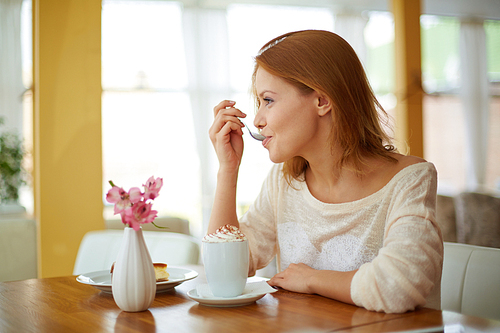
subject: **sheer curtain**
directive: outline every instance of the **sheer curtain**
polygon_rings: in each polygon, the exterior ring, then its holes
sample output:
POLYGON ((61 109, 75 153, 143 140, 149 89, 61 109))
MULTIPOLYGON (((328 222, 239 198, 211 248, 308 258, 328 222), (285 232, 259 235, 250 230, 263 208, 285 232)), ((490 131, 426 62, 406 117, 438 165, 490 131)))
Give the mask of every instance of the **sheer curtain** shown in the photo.
POLYGON ((361 12, 342 11, 335 13, 335 25, 334 32, 344 38, 353 48, 356 52, 362 63, 365 64, 367 55, 367 49, 364 37, 364 32, 366 25, 368 22, 368 18, 364 16, 361 12))
POLYGON ((102 111, 103 185, 104 216, 106 220, 115 218, 112 207, 105 199, 110 180, 126 189, 143 184, 150 176, 163 177, 164 185, 161 195, 155 200, 154 209, 159 211, 159 217, 180 217, 189 221, 191 232, 195 235, 201 233, 201 198, 200 162, 196 148, 195 132, 188 90, 188 81, 182 29, 182 8, 181 3, 170 1, 129 0, 125 1, 107 0, 102 3, 102 84, 103 88, 102 111))
POLYGON ((480 191, 486 180, 486 168, 488 137, 489 105, 489 86, 487 66, 486 43, 486 39, 485 32, 482 20, 465 20, 461 21, 460 34, 461 84, 461 96, 465 118, 466 130, 466 145, 465 149, 466 157, 466 189, 469 191, 480 191))
POLYGON ((21 135, 23 126, 22 111, 22 95, 25 89, 22 80, 21 32, 21 16, 22 0, 2 0, 0 3, 0 116, 4 117, 6 127, 10 130, 14 131, 21 135))
POLYGON ((208 131, 213 119, 212 107, 230 96, 229 73, 229 53, 226 14, 226 9, 208 9, 196 7, 185 7, 183 11, 183 31, 186 59, 188 71, 188 89, 195 129, 196 143, 201 165, 202 205, 203 231, 207 230, 216 182, 217 162, 215 154, 208 136, 208 131))

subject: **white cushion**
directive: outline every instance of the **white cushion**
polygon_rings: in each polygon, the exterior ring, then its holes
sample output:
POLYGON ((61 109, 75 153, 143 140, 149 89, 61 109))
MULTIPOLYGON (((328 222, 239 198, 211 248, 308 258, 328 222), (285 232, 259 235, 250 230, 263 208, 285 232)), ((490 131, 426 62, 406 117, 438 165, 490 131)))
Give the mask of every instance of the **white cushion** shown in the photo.
POLYGON ((466 277, 464 283, 462 301, 462 313, 483 317, 500 320, 500 249, 488 248, 477 249, 472 252, 467 267, 466 277))
POLYGON ((463 287, 468 261, 473 250, 473 247, 466 246, 462 246, 462 244, 450 243, 444 242, 444 255, 443 270, 441 284, 441 308, 444 310, 448 310, 457 312, 461 312, 462 297, 463 287))
POLYGON ((455 311, 460 313, 493 319, 500 320, 500 249, 483 247, 464 244, 444 242, 444 253, 443 272, 441 284, 441 306, 443 310, 455 311))

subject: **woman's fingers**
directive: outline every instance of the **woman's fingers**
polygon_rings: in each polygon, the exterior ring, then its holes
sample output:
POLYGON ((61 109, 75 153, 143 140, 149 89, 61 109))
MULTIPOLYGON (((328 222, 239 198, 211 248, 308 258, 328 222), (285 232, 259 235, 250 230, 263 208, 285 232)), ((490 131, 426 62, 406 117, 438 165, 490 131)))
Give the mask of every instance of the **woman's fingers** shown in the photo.
MULTIPOLYGON (((224 100, 217 105, 214 109, 214 121, 209 131, 210 137, 213 141, 218 133, 229 123, 231 129, 241 134, 242 133, 241 128, 244 126, 238 118, 240 117, 243 118, 247 115, 240 110, 236 108, 234 108, 235 102, 227 100, 224 100)), ((230 132, 225 132, 224 134, 228 134, 230 132)))
POLYGON ((242 131, 241 126, 233 122, 229 121, 227 122, 225 122, 225 123, 221 129, 215 134, 217 135, 221 135, 219 136, 224 137, 232 133, 233 132, 235 132, 241 135, 243 134, 242 131))
POLYGON ((214 117, 216 117, 220 110, 225 109, 228 107, 231 107, 235 105, 235 103, 234 101, 226 100, 222 100, 218 105, 214 107, 214 117))
POLYGON ((229 115, 237 117, 246 117, 246 114, 236 108, 234 108, 235 102, 233 101, 228 100, 224 100, 214 107, 214 118, 218 118, 217 117, 221 112, 222 110, 222 114, 229 115))
POLYGON ((271 286, 275 286, 292 291, 304 293, 309 293, 311 292, 307 284, 313 274, 314 274, 318 271, 303 263, 295 264, 292 263, 283 271, 277 274, 271 278, 268 282, 271 286))
POLYGON ((233 116, 219 116, 214 122, 209 130, 209 135, 212 141, 215 141, 216 136, 221 135, 227 135, 232 131, 236 131, 237 133, 242 134, 242 130, 240 129, 244 126, 237 118, 233 116))
POLYGON ((218 157, 220 163, 232 167, 238 167, 240 162, 243 151, 243 141, 242 137, 243 133, 242 128, 244 126, 238 118, 243 118, 247 116, 238 109, 234 107, 235 103, 231 101, 225 100, 218 104, 214 109, 214 120, 209 130, 209 135, 218 157))

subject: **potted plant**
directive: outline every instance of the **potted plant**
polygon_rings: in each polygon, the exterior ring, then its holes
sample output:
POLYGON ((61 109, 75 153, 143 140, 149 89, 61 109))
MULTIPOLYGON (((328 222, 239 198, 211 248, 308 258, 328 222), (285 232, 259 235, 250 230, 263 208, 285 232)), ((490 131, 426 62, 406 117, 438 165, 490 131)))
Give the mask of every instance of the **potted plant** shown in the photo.
MULTIPOLYGON (((3 205, 4 206, 18 206, 19 192, 19 188, 25 183, 23 175, 24 173, 22 163, 24 155, 24 151, 21 139, 15 134, 15 133, 0 130, 0 212, 3 205)), ((4 124, 4 118, 0 116, 0 129, 4 124)))

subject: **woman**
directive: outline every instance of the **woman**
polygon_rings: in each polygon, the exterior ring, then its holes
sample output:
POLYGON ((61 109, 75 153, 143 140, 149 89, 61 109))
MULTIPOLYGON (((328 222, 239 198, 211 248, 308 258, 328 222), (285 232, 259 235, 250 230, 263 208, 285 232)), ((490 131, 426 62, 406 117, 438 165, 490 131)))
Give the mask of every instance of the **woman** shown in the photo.
POLYGON ((267 43, 257 55, 252 84, 258 108, 254 123, 266 138, 263 142, 274 165, 256 200, 239 222, 236 213, 236 188, 238 171, 243 151, 242 124, 238 119, 247 116, 230 101, 223 101, 214 108, 215 119, 209 133, 220 163, 214 204, 208 231, 213 233, 220 225, 231 224, 237 226, 248 236, 250 249, 250 275, 267 264, 277 255, 278 273, 269 281, 270 285, 301 293, 315 293, 371 310, 389 312, 404 312, 420 306, 440 308, 440 286, 443 252, 442 235, 435 221, 435 208, 437 177, 435 167, 421 158, 397 154, 382 126, 387 116, 373 94, 361 64, 352 48, 339 36, 330 32, 312 30, 288 33, 267 43))

